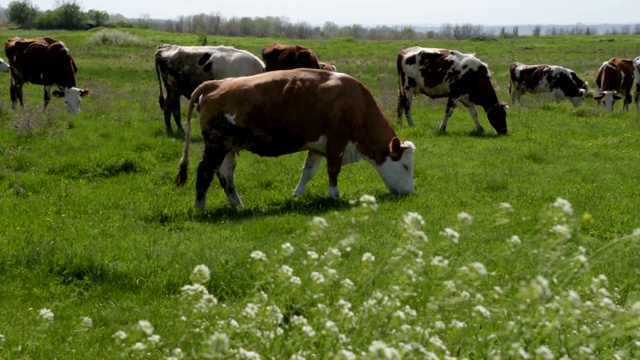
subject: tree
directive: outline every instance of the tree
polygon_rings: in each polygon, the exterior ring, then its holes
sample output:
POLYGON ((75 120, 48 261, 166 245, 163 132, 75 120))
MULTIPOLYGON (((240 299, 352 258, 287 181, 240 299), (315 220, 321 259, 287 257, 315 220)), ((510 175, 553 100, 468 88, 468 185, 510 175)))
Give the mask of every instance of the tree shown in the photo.
POLYGON ((532 31, 532 36, 536 36, 536 37, 541 35, 542 27, 539 25, 536 25, 532 31))
POLYGON ((87 19, 87 15, 83 12, 78 4, 74 0, 70 2, 63 2, 53 11, 57 14, 59 23, 58 26, 63 29, 72 30, 80 29, 84 27, 87 19))
POLYGON ((32 4, 31 0, 21 0, 9 3, 8 8, 8 19, 22 28, 32 25, 38 14, 38 8, 32 4))
POLYGON ((92 25, 96 27, 103 26, 107 24, 109 20, 109 14, 105 11, 101 11, 93 9, 92 9, 87 12, 87 17, 92 24, 92 25))

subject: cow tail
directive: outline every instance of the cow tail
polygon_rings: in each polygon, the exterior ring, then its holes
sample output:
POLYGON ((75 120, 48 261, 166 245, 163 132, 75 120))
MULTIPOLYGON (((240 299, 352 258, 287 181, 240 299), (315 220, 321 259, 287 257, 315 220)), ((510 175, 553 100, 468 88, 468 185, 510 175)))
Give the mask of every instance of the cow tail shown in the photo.
POLYGON ((187 118, 185 126, 185 139, 183 149, 183 153, 179 165, 179 169, 175 179, 175 182, 178 187, 182 187, 186 183, 188 175, 189 153, 190 143, 191 121, 192 114, 195 101, 201 95, 203 86, 199 86, 199 87, 195 89, 191 96, 188 108, 187 114, 187 118))
POLYGON ((159 66, 157 59, 156 61, 156 71, 159 84, 159 98, 158 100, 160 108, 164 110, 164 96, 162 88, 162 84, 159 66))
POLYGON ((404 72, 402 64, 403 56, 398 54, 397 61, 398 85, 397 111, 397 119, 401 121, 403 112, 407 106, 407 102, 406 95, 403 84, 404 72))

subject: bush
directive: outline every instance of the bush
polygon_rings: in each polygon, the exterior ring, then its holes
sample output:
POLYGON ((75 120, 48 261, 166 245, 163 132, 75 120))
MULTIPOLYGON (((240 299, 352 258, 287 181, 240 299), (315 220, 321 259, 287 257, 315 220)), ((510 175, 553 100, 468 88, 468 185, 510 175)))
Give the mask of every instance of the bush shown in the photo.
POLYGON ((125 46, 147 46, 152 45, 151 41, 140 37, 134 34, 130 34, 120 31, 112 29, 102 29, 87 39, 87 44, 92 45, 112 45, 124 47, 125 46))

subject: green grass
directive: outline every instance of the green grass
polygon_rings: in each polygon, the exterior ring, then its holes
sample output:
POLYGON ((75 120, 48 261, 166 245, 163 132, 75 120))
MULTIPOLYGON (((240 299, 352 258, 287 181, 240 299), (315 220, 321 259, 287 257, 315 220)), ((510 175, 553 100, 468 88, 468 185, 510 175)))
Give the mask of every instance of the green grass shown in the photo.
MULTIPOLYGON (((498 137, 480 110, 486 134, 473 134, 474 124, 465 108, 456 109, 445 134, 437 132, 444 113, 444 102, 419 97, 414 100, 414 127, 394 124, 399 136, 416 144, 415 180, 418 193, 412 196, 390 195, 374 169, 364 162, 344 167, 339 178, 342 201, 328 200, 326 171, 323 167, 300 198, 290 196, 300 175, 304 153, 272 159, 241 153, 235 183, 246 207, 233 210, 215 181, 210 189, 206 216, 193 209, 195 169, 203 147, 194 128, 189 183, 180 190, 172 184, 183 146, 179 135, 167 136, 157 102, 158 84, 153 64, 154 47, 165 42, 194 46, 198 36, 127 29, 118 44, 95 42, 98 31, 47 33, 66 42, 78 65, 78 86, 91 90, 78 116, 67 115, 61 99, 53 99, 46 113, 42 112, 42 87, 25 85, 26 110, 11 111, 7 86, 0 88, 0 330, 0 358, 118 358, 122 354, 154 358, 169 356, 176 347, 196 358, 225 350, 211 350, 211 335, 225 333, 230 338, 225 357, 241 357, 240 348, 275 358, 307 357, 340 358, 340 349, 353 352, 359 358, 375 358, 376 339, 412 358, 404 344, 416 343, 440 357, 446 355, 463 358, 516 357, 519 347, 533 357, 544 344, 559 358, 611 358, 614 353, 636 357, 638 284, 638 236, 627 236, 640 226, 640 152, 638 148, 639 119, 636 111, 606 113, 590 100, 577 110, 568 102, 541 105, 532 95, 524 95, 525 106, 511 104, 508 113, 509 136, 498 137), (200 297, 185 299, 181 289, 197 264, 205 264, 211 272, 205 289, 218 300, 217 305, 197 314, 189 313, 200 297), (163 340, 160 346, 135 327, 139 320, 149 320, 163 340), (365 194, 376 197, 376 212, 349 203, 365 194), (403 215, 419 212, 425 223, 410 230, 403 226, 403 215), (559 212, 551 205, 560 197, 571 202, 574 215, 559 212), (289 265, 302 284, 296 288, 281 268, 289 265), (460 232, 459 244, 440 234, 447 227, 460 232), (41 308, 51 309, 56 316, 51 324, 37 314, 41 308), (255 319, 242 313, 250 302, 260 309, 255 319), (558 224, 572 231, 569 240, 551 230, 558 224), (484 263, 489 275, 474 275, 472 263, 484 263), (322 231, 309 224, 317 216, 329 222, 322 231), (330 318, 347 340, 324 328, 330 318), (252 251, 264 251, 269 262, 251 260, 252 251), (280 322, 270 322, 273 306, 277 306, 283 317, 280 322), (146 353, 132 350, 137 341, 155 349, 146 353), (121 343, 112 337, 120 329, 131 335, 121 343), (462 211, 474 217, 469 226, 457 218, 462 211), (298 316, 303 316, 317 334, 311 337, 298 316), (341 249, 340 257, 322 256, 330 248, 341 249), (328 280, 321 284, 310 278, 315 271, 328 280), (441 257, 449 262, 446 268, 430 264, 441 257), (414 233, 423 230, 430 242, 422 243, 414 233), (289 242, 296 251, 288 256, 281 245, 289 242), (518 247, 506 241, 516 234, 522 242, 518 247), (570 289, 581 296, 580 304, 571 301, 570 289), (92 318, 92 328, 82 327, 82 317, 92 318), (340 282, 349 278, 356 286, 354 291, 340 282), (500 210, 499 203, 511 203, 513 211, 500 210), (490 310, 491 316, 484 319, 478 305, 490 310), (374 262, 361 261, 366 252, 376 257, 374 262), (546 291, 537 276, 551 281, 546 291), (588 267, 574 259, 584 253, 588 267), (320 258, 311 260, 306 251, 316 251, 320 258), (336 269, 338 278, 330 281, 330 269, 336 269), (591 280, 603 273, 609 281, 591 280), (609 298, 617 307, 607 308, 609 298)), ((369 42, 346 39, 295 42, 315 49, 321 59, 335 64, 339 71, 354 75, 369 87, 389 119, 395 120, 396 88, 395 55, 404 47, 417 45, 473 52, 489 65, 500 100, 508 101, 507 68, 512 61, 569 66, 593 86, 599 64, 613 56, 632 58, 640 54, 638 36, 503 38, 495 42, 444 41, 416 44, 404 41, 369 42)), ((209 44, 232 45, 258 54, 263 46, 282 39, 230 38, 209 37, 209 44)), ((0 30, 3 37, 44 35, 34 31, 0 30)))

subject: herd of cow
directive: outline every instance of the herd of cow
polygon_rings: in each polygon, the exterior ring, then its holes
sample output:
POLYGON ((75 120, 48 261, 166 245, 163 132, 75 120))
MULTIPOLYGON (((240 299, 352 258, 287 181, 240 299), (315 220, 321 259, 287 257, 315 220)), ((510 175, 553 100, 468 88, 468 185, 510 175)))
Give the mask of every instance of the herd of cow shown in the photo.
MULTIPOLYGON (((323 157, 327 159, 330 198, 339 198, 337 178, 342 166, 364 159, 375 167, 390 191, 400 193, 414 193, 413 162, 415 147, 410 141, 401 141, 368 89, 355 78, 337 71, 334 65, 320 62, 312 50, 298 45, 271 44, 262 50, 262 60, 248 51, 226 46, 182 46, 165 44, 158 47, 155 54, 155 64, 159 85, 159 104, 164 113, 166 131, 171 133, 171 115, 180 131, 186 135, 176 183, 180 186, 186 182, 190 142, 191 115, 195 106, 198 111, 204 146, 204 153, 197 170, 195 206, 204 211, 207 192, 215 174, 233 207, 242 204, 233 182, 238 151, 247 150, 259 155, 273 157, 307 150, 301 177, 293 195, 303 194, 308 181, 316 174, 323 157), (183 95, 190 101, 184 130, 180 117, 180 99, 183 95)), ((424 94, 432 98, 448 98, 445 114, 439 130, 444 131, 458 101, 468 109, 478 131, 484 131, 477 117, 476 104, 484 109, 490 123, 499 134, 507 134, 506 104, 499 101, 492 83, 488 66, 473 55, 453 50, 412 47, 402 50, 396 58, 399 79, 397 121, 402 122, 403 113, 412 126, 411 105, 414 95, 424 94)), ((9 64, 0 59, 0 71, 11 72, 10 94, 13 108, 17 108, 17 100, 23 106, 22 85, 27 82, 44 86, 44 107, 50 102, 51 86, 55 86, 54 96, 64 97, 67 111, 72 114, 78 114, 81 98, 89 92, 76 87, 76 65, 64 43, 50 37, 40 37, 35 39, 13 38, 5 41, 5 51, 9 64)), ((547 93, 551 101, 567 98, 577 107, 589 96, 588 86, 572 70, 556 65, 525 65, 515 62, 509 68, 509 90, 513 102, 520 102, 524 93, 547 93)), ((640 56, 633 60, 614 58, 603 63, 596 77, 598 92, 594 98, 611 112, 615 101, 624 98, 623 108, 628 110, 634 83, 636 108, 640 108, 640 56)))

